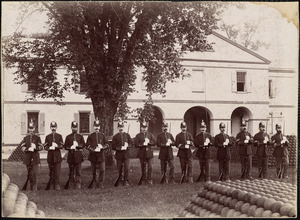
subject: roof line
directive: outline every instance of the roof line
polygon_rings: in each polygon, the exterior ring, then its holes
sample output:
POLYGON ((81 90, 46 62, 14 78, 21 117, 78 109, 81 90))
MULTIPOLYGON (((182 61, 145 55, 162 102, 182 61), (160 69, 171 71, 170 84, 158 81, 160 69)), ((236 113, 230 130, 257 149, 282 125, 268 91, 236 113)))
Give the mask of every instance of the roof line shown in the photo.
POLYGON ((214 31, 212 31, 212 34, 231 44, 248 53, 254 56, 268 64, 272 63, 271 62, 271 61, 250 50, 243 46, 235 42, 220 34, 214 31))

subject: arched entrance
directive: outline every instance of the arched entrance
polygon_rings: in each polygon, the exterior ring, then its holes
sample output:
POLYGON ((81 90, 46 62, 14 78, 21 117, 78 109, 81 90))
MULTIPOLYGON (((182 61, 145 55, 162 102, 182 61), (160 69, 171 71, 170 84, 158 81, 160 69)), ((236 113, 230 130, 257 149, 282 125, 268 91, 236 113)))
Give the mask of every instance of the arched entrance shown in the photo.
POLYGON ((187 128, 188 132, 190 133, 195 137, 197 133, 199 133, 200 124, 202 120, 206 123, 207 128, 207 132, 210 133, 211 127, 210 121, 212 117, 212 115, 210 111, 206 108, 204 107, 200 107, 196 106, 198 107, 193 107, 187 110, 184 115, 184 120, 187 124, 188 127, 187 128))
POLYGON ((162 132, 161 128, 163 119, 162 111, 157 107, 156 106, 152 106, 154 107, 154 116, 155 120, 149 122, 149 126, 148 131, 153 134, 155 138, 156 138, 158 134, 162 132))
POLYGON ((253 127, 252 123, 253 124, 251 119, 253 118, 251 111, 248 108, 244 107, 238 107, 232 112, 231 119, 231 132, 232 136, 236 136, 240 131, 240 127, 241 123, 243 120, 246 122, 248 131, 251 132, 253 127))

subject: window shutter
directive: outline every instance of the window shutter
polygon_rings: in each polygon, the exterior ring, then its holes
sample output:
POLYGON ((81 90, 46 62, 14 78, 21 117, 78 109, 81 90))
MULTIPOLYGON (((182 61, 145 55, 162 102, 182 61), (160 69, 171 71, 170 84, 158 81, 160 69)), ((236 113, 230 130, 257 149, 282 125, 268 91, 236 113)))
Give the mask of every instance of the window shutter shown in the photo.
POLYGON ((94 113, 90 113, 90 133, 91 133, 95 132, 93 124, 94 124, 95 118, 95 114, 94 113))
POLYGON ((21 83, 21 92, 27 92, 28 90, 28 84, 27 83, 23 83, 22 85, 21 83))
POLYGON ((236 72, 232 72, 231 78, 231 82, 232 86, 231 84, 232 90, 232 92, 237 92, 237 79, 236 72))
POLYGON ((74 121, 76 121, 78 125, 78 130, 79 128, 79 122, 80 124, 79 119, 79 113, 74 113, 74 121))
POLYGON ((23 135, 27 134, 27 113, 22 113, 21 116, 21 134, 23 135))
POLYGON ((247 92, 251 92, 252 87, 252 83, 251 76, 249 73, 246 73, 246 78, 245 76, 246 80, 245 87, 246 85, 245 90, 247 92))
POLYGON ((39 116, 39 134, 43 134, 41 135, 45 134, 45 113, 40 113, 39 116))
POLYGON ((275 96, 274 85, 273 80, 269 80, 270 92, 270 98, 274 98, 275 96))

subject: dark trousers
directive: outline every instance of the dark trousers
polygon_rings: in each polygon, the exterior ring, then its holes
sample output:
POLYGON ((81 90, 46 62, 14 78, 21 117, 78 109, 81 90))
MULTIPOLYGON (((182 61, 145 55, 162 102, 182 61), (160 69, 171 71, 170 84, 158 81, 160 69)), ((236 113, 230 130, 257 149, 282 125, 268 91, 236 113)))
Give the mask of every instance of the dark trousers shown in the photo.
POLYGON ((30 185, 30 189, 33 190, 37 190, 37 180, 38 168, 38 164, 34 165, 30 165, 32 166, 26 165, 27 169, 27 172, 30 172, 29 179, 30 185), (31 171, 30 169, 31 166, 31 171))
POLYGON ((72 182, 75 181, 76 184, 81 184, 81 163, 69 163, 69 175, 70 175, 69 177, 72 182))
POLYGON ((223 160, 219 160, 219 178, 217 179, 222 180, 227 180, 229 179, 230 167, 230 160, 228 159, 221 159, 223 160))
POLYGON ((49 171, 49 175, 51 179, 51 175, 53 175, 52 177, 53 182, 56 187, 59 186, 60 186, 60 180, 61 166, 61 162, 57 163, 48 163, 49 171), (52 168, 52 172, 51 174, 51 170, 52 168))
POLYGON ((289 163, 288 157, 286 156, 282 157, 276 157, 276 173, 278 178, 285 178, 287 175, 287 170, 289 163))
POLYGON ((174 164, 173 159, 171 160, 161 160, 161 171, 163 175, 164 173, 167 177, 167 164, 169 164, 169 177, 166 178, 172 180, 174 179, 174 171, 175 167, 174 164))
POLYGON ((140 158, 140 161, 142 174, 144 177, 144 181, 145 179, 149 180, 152 180, 152 172, 153 162, 153 158, 140 158))
POLYGON ((96 181, 97 184, 102 183, 103 183, 105 174, 105 163, 104 161, 102 162, 91 162, 92 173, 93 177, 96 181), (97 169, 100 172, 98 173, 97 174, 97 169))
POLYGON ((268 178, 267 174, 268 168, 268 163, 269 157, 258 157, 258 170, 259 174, 258 178, 268 178))
POLYGON ((204 176, 205 180, 207 178, 210 178, 210 159, 199 159, 200 171, 200 176, 204 176))
POLYGON ((182 172, 185 172, 187 168, 187 178, 192 177, 193 177, 193 171, 192 162, 192 158, 187 159, 185 158, 180 158, 180 163, 182 172))
POLYGON ((123 165, 124 167, 124 181, 128 181, 129 165, 129 159, 126 159, 122 160, 117 160, 117 168, 119 173, 121 171, 123 174, 123 165))
POLYGON ((242 175, 241 178, 247 178, 251 177, 252 163, 252 155, 240 155, 241 159, 241 164, 242 168, 241 171, 242 175))

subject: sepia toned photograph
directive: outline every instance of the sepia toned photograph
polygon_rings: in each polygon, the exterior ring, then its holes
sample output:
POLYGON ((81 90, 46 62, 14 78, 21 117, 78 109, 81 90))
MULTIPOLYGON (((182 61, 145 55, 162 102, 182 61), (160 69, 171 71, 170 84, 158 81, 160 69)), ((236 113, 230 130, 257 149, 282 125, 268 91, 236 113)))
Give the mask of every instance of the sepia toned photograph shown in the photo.
POLYGON ((1 1, 1 91, 2 151, 1 156, 2 178, 1 216, 11 218, 102 219, 111 218, 125 219, 142 218, 297 218, 298 166, 298 140, 299 2, 246 2, 196 1, 190 2, 152 1, 1 1))

